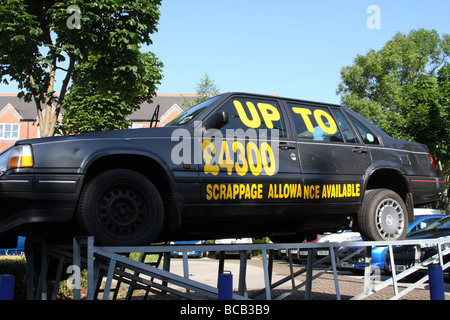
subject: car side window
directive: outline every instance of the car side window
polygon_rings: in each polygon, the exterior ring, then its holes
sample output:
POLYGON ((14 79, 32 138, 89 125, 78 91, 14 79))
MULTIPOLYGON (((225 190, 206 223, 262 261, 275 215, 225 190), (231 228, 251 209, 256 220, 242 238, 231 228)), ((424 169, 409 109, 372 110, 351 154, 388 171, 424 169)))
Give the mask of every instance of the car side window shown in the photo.
POLYGON ((329 110, 329 109, 321 107, 315 107, 296 104, 288 103, 288 108, 291 114, 297 133, 297 138, 303 140, 338 142, 343 142, 344 140, 339 130, 336 122, 329 110))
POLYGON ((380 144, 378 137, 365 125, 355 117, 353 115, 349 114, 348 114, 351 121, 352 121, 360 135, 364 143, 367 144, 377 145, 380 144))
POLYGON ((332 112, 335 117, 338 124, 341 130, 345 140, 345 142, 350 143, 359 143, 357 136, 354 131, 347 119, 344 115, 341 110, 336 109, 332 109, 332 112))
POLYGON ((228 115, 228 123, 223 127, 220 130, 224 136, 227 134, 227 130, 233 130, 235 135, 239 135, 239 129, 244 136, 247 129, 255 129, 255 131, 258 136, 264 134, 271 135, 267 130, 278 129, 279 138, 287 137, 286 126, 277 101, 240 97, 238 98, 234 98, 227 102, 224 106, 220 108, 219 112, 226 111, 228 115), (264 131, 260 129, 268 129, 264 131))
POLYGON ((410 232, 415 231, 419 231, 424 229, 430 225, 431 224, 440 219, 441 218, 431 218, 426 220, 425 220, 416 225, 410 232))

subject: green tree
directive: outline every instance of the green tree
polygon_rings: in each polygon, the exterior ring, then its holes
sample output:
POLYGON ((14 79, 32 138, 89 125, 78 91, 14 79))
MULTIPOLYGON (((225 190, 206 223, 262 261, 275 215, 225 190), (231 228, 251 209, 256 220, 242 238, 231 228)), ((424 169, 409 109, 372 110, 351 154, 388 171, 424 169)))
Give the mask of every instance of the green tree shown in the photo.
POLYGON ((358 112, 395 138, 412 140, 426 144, 437 161, 438 167, 448 186, 450 170, 450 103, 449 99, 450 81, 450 36, 446 34, 441 36, 434 30, 419 29, 411 31, 406 35, 399 32, 378 51, 371 50, 365 55, 357 55, 353 65, 341 68, 341 82, 336 93, 341 94, 341 103, 358 112))
POLYGON ((182 101, 182 105, 186 106, 186 107, 190 108, 216 95, 220 94, 220 90, 215 83, 215 81, 209 77, 209 76, 206 72, 203 77, 197 85, 196 90, 196 96, 192 99, 188 99, 181 94, 182 101))
MULTIPOLYGON (((87 1, 77 0, 67 1, 45 0, 38 1, 18 0, 0 0, 0 79, 7 84, 9 79, 17 81, 20 91, 18 95, 28 101, 35 100, 42 136, 53 136, 60 112, 69 104, 64 103, 72 78, 70 104, 86 116, 98 115, 102 112, 95 108, 96 100, 105 101, 108 94, 115 97, 107 102, 114 103, 130 98, 129 109, 118 112, 124 115, 131 112, 142 101, 149 100, 155 91, 155 86, 161 78, 160 72, 161 64, 151 53, 140 54, 140 44, 151 44, 151 35, 157 31, 156 26, 160 15, 159 10, 160 0, 132 0, 128 1, 110 0, 87 1), (57 72, 63 74, 59 92, 55 83, 57 72), (152 74, 145 75, 146 71, 152 74)), ((76 123, 73 121, 68 123, 66 129, 70 132, 75 132, 76 123)), ((73 110, 67 110, 67 117, 76 114, 73 110)))
POLYGON ((105 58, 100 54, 92 54, 89 60, 78 64, 73 78, 73 82, 69 89, 69 93, 63 104, 65 112, 61 127, 61 131, 66 134, 93 132, 128 128, 130 124, 126 117, 139 107, 142 102, 151 100, 161 79, 160 69, 162 65, 152 53, 142 53, 133 49, 121 57, 105 58), (105 76, 104 80, 90 72, 91 70, 102 71, 98 74, 105 76))

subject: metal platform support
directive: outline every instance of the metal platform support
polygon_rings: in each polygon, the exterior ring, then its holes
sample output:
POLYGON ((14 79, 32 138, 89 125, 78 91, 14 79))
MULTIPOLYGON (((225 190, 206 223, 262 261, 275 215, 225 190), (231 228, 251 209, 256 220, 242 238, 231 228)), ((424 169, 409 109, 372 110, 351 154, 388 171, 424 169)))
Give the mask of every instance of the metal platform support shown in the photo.
POLYGON ((116 299, 120 290, 125 291, 125 299, 135 299, 134 293, 140 289, 139 298, 146 299, 149 294, 156 295, 164 299, 218 299, 218 287, 190 279, 188 251, 214 251, 219 253, 219 262, 217 277, 225 271, 224 251, 239 251, 238 289, 233 292, 232 298, 236 300, 258 299, 284 299, 301 288, 305 288, 304 299, 312 299, 314 280, 323 274, 332 272, 333 276, 336 299, 340 301, 341 295, 338 275, 339 265, 349 260, 360 253, 364 253, 365 265, 363 291, 352 299, 363 299, 384 288, 392 285, 394 289, 392 299, 398 299, 427 281, 427 275, 400 293, 397 283, 401 279, 429 265, 438 263, 444 271, 449 268, 450 262, 444 263, 446 255, 450 254, 449 239, 425 240, 410 240, 383 242, 304 243, 292 244, 241 244, 219 245, 155 245, 135 247, 119 247, 95 246, 93 237, 73 238, 73 245, 60 245, 50 244, 44 239, 29 239, 26 251, 28 264, 27 271, 27 297, 31 300, 39 300, 56 299, 59 284, 69 270, 69 280, 74 280, 73 296, 75 300, 83 299, 90 300, 101 299, 105 300, 116 299), (397 274, 393 252, 394 246, 437 246, 437 253, 423 261, 416 260, 416 264, 397 274), (247 290, 247 250, 261 250, 264 288, 253 291, 250 296, 247 290), (372 247, 387 246, 392 277, 380 283, 374 284, 372 280, 371 255, 372 247), (274 251, 287 249, 290 274, 273 283, 273 272, 274 251), (306 265, 294 273, 292 254, 293 249, 309 251, 306 265), (170 271, 172 251, 183 252, 183 276, 170 271), (87 293, 82 297, 78 279, 82 269, 87 270, 87 293), (280 296, 273 298, 273 290, 286 283, 291 282, 291 289, 280 296), (328 250, 329 254, 324 259, 314 260, 314 253, 320 250, 328 250), (145 260, 148 255, 158 255, 157 261, 149 263, 145 260), (52 279, 54 283, 49 296, 46 279, 52 279), (135 259, 130 258, 131 253, 139 253, 139 257, 135 259), (297 281, 301 275, 306 275, 306 280, 297 281), (347 250, 357 246, 359 250, 347 250), (33 278, 35 274, 39 275, 37 279, 33 278))

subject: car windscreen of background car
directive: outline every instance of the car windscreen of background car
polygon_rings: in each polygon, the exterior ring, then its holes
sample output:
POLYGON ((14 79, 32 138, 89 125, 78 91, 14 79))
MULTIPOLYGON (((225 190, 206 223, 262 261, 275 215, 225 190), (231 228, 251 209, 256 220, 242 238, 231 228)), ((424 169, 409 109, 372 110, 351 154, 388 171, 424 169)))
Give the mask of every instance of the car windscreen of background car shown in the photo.
POLYGON ((434 223, 429 225, 425 230, 435 230, 446 229, 450 229, 450 217, 446 218, 444 218, 435 222, 434 223))

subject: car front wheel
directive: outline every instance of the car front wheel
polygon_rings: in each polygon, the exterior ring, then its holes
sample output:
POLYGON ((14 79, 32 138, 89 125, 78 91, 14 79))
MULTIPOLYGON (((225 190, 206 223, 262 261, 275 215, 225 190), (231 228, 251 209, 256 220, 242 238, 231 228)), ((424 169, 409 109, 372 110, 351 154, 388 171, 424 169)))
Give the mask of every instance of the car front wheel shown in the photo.
POLYGON ((162 228, 164 215, 163 202, 157 189, 146 177, 135 171, 124 169, 113 169, 99 174, 89 181, 83 190, 78 207, 77 217, 78 223, 83 233, 94 236, 96 244, 107 245, 148 245, 158 236, 162 228))
POLYGON ((405 238, 408 224, 408 216, 406 207, 401 197, 393 191, 388 189, 375 189, 366 191, 364 196, 363 203, 358 214, 358 218, 361 235, 364 240, 380 241, 389 240, 400 240, 405 238))

